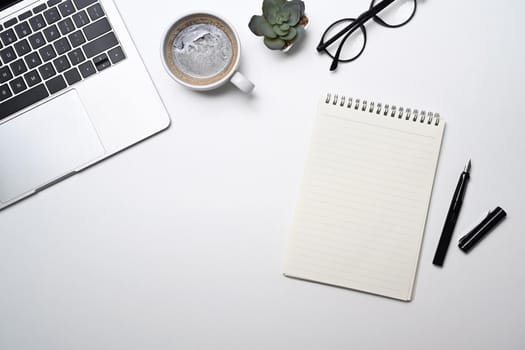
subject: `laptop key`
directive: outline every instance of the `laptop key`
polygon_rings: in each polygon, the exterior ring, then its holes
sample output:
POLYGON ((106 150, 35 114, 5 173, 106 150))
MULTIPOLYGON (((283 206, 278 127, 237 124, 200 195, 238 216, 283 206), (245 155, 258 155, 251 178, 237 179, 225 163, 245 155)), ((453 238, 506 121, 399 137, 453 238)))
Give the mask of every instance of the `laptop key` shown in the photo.
POLYGON ((77 68, 73 68, 64 73, 64 76, 66 80, 69 85, 72 85, 82 79, 79 72, 77 68))
POLYGON ((96 4, 88 8, 87 11, 90 17, 93 21, 104 16, 105 14, 100 4, 96 4))
POLYGON ((31 49, 29 43, 26 39, 23 40, 18 42, 14 44, 14 47, 19 57, 21 57, 25 55, 31 51, 31 49))
POLYGON ((35 70, 29 72, 24 75, 24 78, 27 83, 29 87, 31 87, 41 82, 42 81, 37 71, 35 70))
POLYGON ((77 65, 85 61, 86 59, 81 49, 80 48, 70 52, 68 55, 69 59, 72 64, 73 65, 77 65))
POLYGON ((0 34, 0 38, 5 46, 7 46, 11 44, 17 40, 17 38, 14 31, 11 29, 9 29, 1 33, 0 34))
POLYGON ((28 55, 24 58, 27 65, 29 69, 35 68, 35 67, 39 66, 42 62, 37 52, 34 52, 28 55))
MULTIPOLYGON (((7 84, 0 86, 0 102, 5 100, 11 97, 12 95, 12 94, 7 84)), ((4 108, 3 104, 1 105, 0 106, 0 116, 2 113, 2 109, 4 108)))
POLYGON ((55 67, 57 72, 60 73, 70 68, 71 66, 66 56, 65 55, 60 57, 59 57, 53 61, 53 63, 55 67))
POLYGON ((110 59, 113 64, 117 64, 116 63, 121 61, 126 58, 126 57, 121 47, 119 46, 109 51, 108 54, 110 59))
POLYGON ((83 29, 85 35, 88 40, 91 40, 97 37, 110 31, 111 30, 111 26, 106 18, 104 18, 87 26, 83 29))
POLYGON ((104 61, 108 61, 109 60, 107 54, 105 53, 103 53, 93 58, 92 60, 96 67, 99 63, 100 63, 104 61))
POLYGON ((107 59, 103 61, 96 64, 96 69, 100 72, 110 67, 111 65, 111 61, 110 63, 109 59, 107 59))
POLYGON ((10 82, 10 85, 12 90, 14 94, 17 94, 27 89, 27 86, 24 81, 22 77, 19 77, 10 82))
POLYGON ((81 9, 86 7, 92 4, 98 0, 73 0, 73 1, 75 4, 76 8, 80 10, 81 9))
POLYGON ((18 22, 17 18, 13 18, 5 22, 4 23, 4 27, 7 28, 8 28, 14 25, 18 22))
POLYGON ((58 55, 61 55, 71 50, 71 47, 67 39, 68 38, 61 38, 54 43, 54 47, 58 55))
POLYGON ((44 62, 46 62, 56 57, 57 56, 55 51, 52 46, 53 45, 47 45, 39 50, 39 52, 44 62))
POLYGON ((42 15, 41 14, 37 14, 39 15, 35 16, 30 19, 29 20, 29 24, 30 24, 33 31, 37 31, 45 27, 46 25, 46 23, 42 15))
POLYGON ((57 25, 54 25, 50 27, 43 30, 44 34, 48 42, 51 42, 59 38, 60 36, 58 29, 56 26, 57 25))
POLYGON ((37 33, 29 37, 29 41, 33 49, 35 50, 43 46, 46 42, 42 34, 43 33, 37 33))
POLYGON ((32 16, 32 12, 31 11, 27 11, 23 13, 18 16, 18 18, 21 22, 22 21, 32 16))
POLYGON ((56 75, 56 72, 52 64, 50 63, 48 63, 42 66, 38 69, 42 77, 42 79, 46 80, 56 75))
POLYGON ((87 14, 83 9, 82 11, 72 16, 74 22, 78 29, 90 23, 90 20, 87 14))
POLYGON ((118 41, 114 33, 110 32, 95 40, 84 45, 83 48, 85 53, 88 58, 90 58, 108 50, 108 49, 112 48, 117 45, 118 45, 118 41))
POLYGON ((61 16, 56 7, 54 7, 49 9, 44 12, 44 16, 48 24, 50 25, 56 22, 61 19, 61 16))
POLYGON ((77 47, 81 45, 86 42, 86 40, 81 30, 79 30, 69 35, 68 37, 73 47, 77 47))
POLYGON ((104 53, 102 54, 97 56, 93 58, 93 62, 95 65, 95 66, 99 72, 111 66, 111 62, 109 60, 108 56, 104 53))
POLYGON ((0 68, 0 83, 4 83, 8 81, 13 78, 13 76, 8 66, 7 66, 0 68))
POLYGON ((19 38, 23 38, 31 34, 32 32, 32 31, 28 22, 26 21, 23 22, 15 26, 15 31, 19 38))
MULTIPOLYGON (((0 120, 29 106, 48 97, 49 95, 44 85, 40 84, 33 88, 24 92, 17 96, 1 104, 0 105, 0 120)), ((0 88, 0 100, 1 98, 1 86, 0 88)))
POLYGON ((54 94, 66 88, 68 86, 67 85, 64 79, 61 75, 58 76, 51 79, 46 82, 46 85, 48 89, 51 94, 54 94))
POLYGON ((68 0, 58 5, 59 10, 63 17, 66 17, 75 12, 74 6, 73 6, 72 2, 68 0))
POLYGON ((71 19, 69 18, 67 18, 58 23, 58 26, 62 35, 65 35, 75 30, 75 27, 71 19))
POLYGON ((39 5, 33 8, 33 12, 36 14, 43 11, 47 8, 46 4, 45 3, 43 4, 39 5))
POLYGON ((59 3, 60 3, 61 0, 49 0, 47 3, 48 6, 50 7, 55 5, 59 3))
POLYGON ((24 73, 28 70, 27 67, 22 59, 20 59, 10 64, 11 71, 12 71, 14 76, 16 76, 20 75, 24 73))
POLYGON ((84 79, 96 73, 96 71, 95 67, 91 61, 88 61, 78 66, 79 69, 81 74, 84 79))
POLYGON ((16 55, 12 47, 8 47, 0 51, 0 56, 5 65, 11 62, 16 59, 16 55))

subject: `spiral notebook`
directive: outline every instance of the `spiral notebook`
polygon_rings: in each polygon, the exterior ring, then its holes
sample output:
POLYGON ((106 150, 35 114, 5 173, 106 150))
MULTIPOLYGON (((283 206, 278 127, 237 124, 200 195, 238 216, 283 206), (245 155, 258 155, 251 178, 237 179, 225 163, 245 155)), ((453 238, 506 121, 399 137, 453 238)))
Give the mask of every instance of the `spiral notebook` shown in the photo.
POLYGON ((289 235, 284 267, 285 276, 362 291, 405 301, 411 300, 420 251, 445 124, 438 114, 432 113, 328 94, 320 103, 293 223, 289 235))

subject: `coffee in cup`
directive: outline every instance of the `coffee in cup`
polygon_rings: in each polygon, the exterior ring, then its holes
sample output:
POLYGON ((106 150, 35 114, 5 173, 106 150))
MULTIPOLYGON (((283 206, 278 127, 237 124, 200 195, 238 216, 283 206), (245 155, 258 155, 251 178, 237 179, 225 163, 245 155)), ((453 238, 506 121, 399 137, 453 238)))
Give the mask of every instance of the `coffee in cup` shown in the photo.
POLYGON ((240 60, 241 48, 239 38, 233 27, 228 22, 217 15, 206 13, 194 13, 182 17, 169 27, 162 41, 162 60, 167 71, 174 79, 183 85, 192 89, 202 91, 211 90, 219 87, 230 81, 240 89, 248 93, 252 91, 254 86, 250 81, 237 71, 240 60))

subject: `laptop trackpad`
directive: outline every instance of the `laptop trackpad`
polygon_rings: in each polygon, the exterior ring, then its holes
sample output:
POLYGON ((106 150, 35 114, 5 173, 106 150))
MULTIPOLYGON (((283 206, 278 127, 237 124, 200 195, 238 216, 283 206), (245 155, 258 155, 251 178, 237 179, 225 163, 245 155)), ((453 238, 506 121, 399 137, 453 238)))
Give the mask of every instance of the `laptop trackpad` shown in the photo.
POLYGON ((104 154, 104 149, 75 90, 72 90, 0 126, 0 202, 7 202, 27 193, 31 192, 47 184, 81 168, 104 154))

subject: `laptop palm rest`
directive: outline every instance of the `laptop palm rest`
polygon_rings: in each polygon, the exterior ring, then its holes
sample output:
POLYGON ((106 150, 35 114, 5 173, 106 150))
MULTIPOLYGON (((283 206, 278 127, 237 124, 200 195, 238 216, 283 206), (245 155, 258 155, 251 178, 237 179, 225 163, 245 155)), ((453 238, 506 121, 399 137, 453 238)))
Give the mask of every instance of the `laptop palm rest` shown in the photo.
POLYGON ((5 203, 39 190, 64 178, 92 162, 104 154, 104 149, 76 91, 72 90, 46 103, 35 108, 0 126, 0 201, 5 203))

